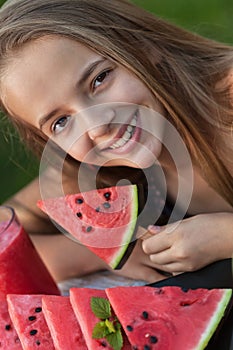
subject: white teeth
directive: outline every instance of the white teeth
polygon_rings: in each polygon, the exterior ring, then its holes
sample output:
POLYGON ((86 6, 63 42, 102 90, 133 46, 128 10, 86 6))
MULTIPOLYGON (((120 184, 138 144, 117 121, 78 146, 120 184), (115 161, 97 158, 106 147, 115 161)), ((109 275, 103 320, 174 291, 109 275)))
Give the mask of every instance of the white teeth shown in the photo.
POLYGON ((135 116, 132 120, 130 124, 132 126, 136 126, 137 122, 137 117, 135 116))
POLYGON ((131 132, 130 132, 127 130, 122 137, 125 141, 128 141, 131 137, 131 132))
POLYGON ((116 144, 118 145, 118 147, 122 146, 126 143, 124 139, 122 138, 119 140, 118 140, 116 144))
POLYGON ((133 130, 133 126, 129 125, 128 124, 127 130, 130 134, 133 130))
POLYGON ((135 115, 133 119, 131 121, 122 137, 116 142, 109 148, 114 149, 124 146, 131 138, 135 129, 137 122, 137 116, 135 115))

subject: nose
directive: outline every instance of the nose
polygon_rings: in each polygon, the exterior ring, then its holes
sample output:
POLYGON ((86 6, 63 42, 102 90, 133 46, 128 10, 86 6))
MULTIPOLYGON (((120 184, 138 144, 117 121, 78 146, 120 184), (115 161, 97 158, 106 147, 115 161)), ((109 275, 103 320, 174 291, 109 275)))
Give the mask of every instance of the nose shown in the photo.
POLYGON ((98 138, 102 136, 103 136, 109 132, 109 125, 103 125, 101 126, 95 127, 89 130, 88 131, 89 138, 93 141, 98 138))
POLYGON ((89 137, 92 141, 105 135, 109 133, 110 127, 110 125, 113 121, 115 116, 115 112, 113 108, 111 108, 104 106, 95 106, 86 112, 84 112, 85 115, 83 116, 84 122, 86 126, 86 131, 89 137))

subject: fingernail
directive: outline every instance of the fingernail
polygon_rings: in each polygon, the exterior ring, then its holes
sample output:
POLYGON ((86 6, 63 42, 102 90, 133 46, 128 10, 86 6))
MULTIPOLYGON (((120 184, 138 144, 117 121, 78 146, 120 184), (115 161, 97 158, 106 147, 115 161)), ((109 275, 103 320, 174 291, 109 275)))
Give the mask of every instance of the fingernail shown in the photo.
POLYGON ((157 233, 161 231, 161 227, 160 226, 150 225, 148 226, 148 230, 152 232, 153 233, 157 233))

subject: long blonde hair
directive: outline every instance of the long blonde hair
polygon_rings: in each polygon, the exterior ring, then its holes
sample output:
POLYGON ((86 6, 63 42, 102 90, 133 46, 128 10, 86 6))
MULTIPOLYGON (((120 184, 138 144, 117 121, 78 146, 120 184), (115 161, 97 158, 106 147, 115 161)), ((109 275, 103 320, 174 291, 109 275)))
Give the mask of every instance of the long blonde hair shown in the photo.
MULTIPOLYGON (((8 60, 26 43, 46 35, 61 35, 80 42, 105 56, 109 57, 125 67, 138 76, 160 101, 168 113, 169 119, 178 130, 189 150, 193 160, 199 167, 204 177, 212 187, 233 206, 233 185, 232 176, 220 156, 217 146, 213 140, 219 135, 229 134, 232 126, 233 109, 230 100, 230 85, 221 90, 216 88, 217 83, 226 78, 233 66, 233 47, 210 40, 184 30, 153 15, 125 0, 8 0, 0 12, 0 77, 7 65, 8 60)), ((14 120, 26 140, 37 148, 46 142, 46 138, 36 129, 18 120, 14 120)))

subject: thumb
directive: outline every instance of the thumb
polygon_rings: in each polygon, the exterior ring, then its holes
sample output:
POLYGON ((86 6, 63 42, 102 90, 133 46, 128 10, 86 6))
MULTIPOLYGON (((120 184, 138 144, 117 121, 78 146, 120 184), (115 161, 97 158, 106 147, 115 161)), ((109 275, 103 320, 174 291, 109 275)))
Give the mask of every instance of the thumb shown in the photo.
POLYGON ((145 231, 141 234, 140 239, 143 240, 147 239, 149 238, 160 232, 162 228, 159 226, 149 225, 148 228, 148 230, 142 229, 145 231))

